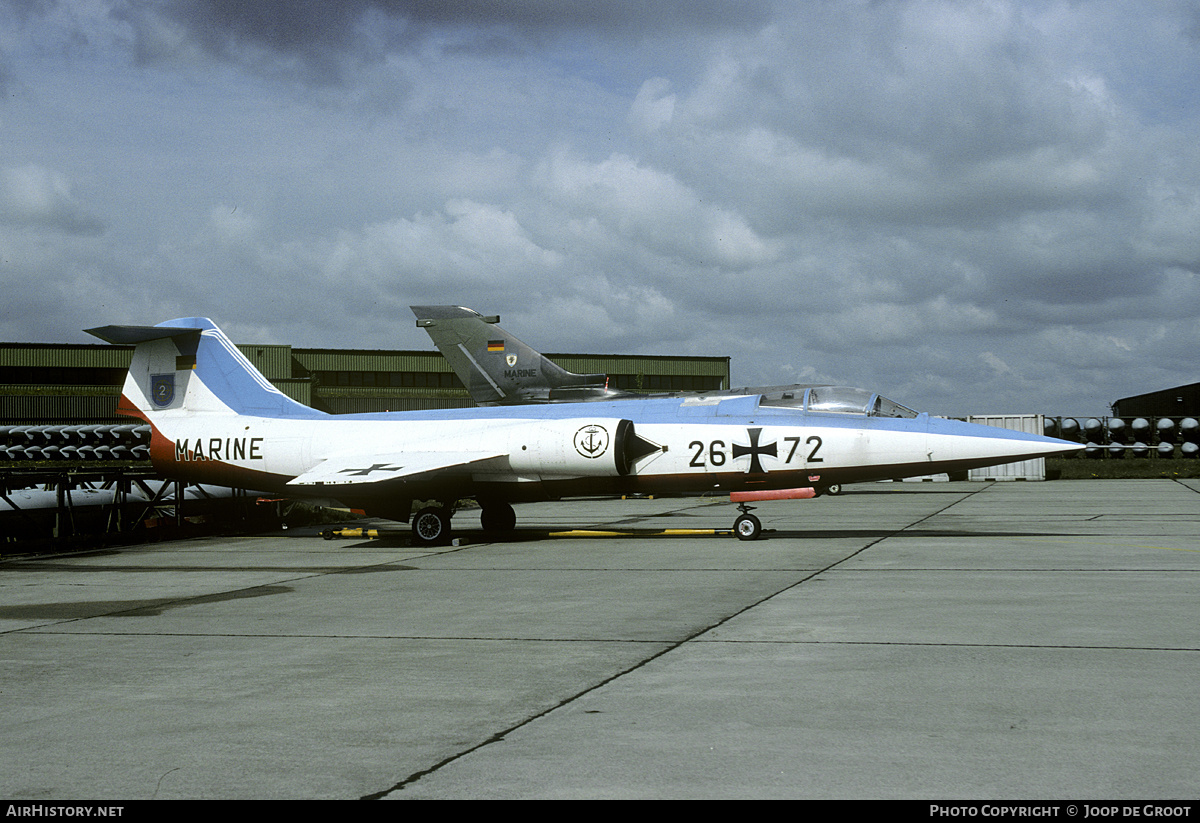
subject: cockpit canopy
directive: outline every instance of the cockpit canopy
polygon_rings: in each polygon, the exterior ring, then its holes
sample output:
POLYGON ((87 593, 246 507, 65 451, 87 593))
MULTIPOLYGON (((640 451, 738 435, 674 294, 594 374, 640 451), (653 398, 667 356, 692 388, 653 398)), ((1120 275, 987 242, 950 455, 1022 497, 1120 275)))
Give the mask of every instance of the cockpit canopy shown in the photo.
POLYGON ((917 412, 871 391, 850 387, 828 386, 818 386, 804 389, 802 397, 786 394, 781 398, 769 397, 764 399, 764 405, 782 406, 801 408, 814 413, 851 414, 873 417, 914 418, 918 416, 917 412))

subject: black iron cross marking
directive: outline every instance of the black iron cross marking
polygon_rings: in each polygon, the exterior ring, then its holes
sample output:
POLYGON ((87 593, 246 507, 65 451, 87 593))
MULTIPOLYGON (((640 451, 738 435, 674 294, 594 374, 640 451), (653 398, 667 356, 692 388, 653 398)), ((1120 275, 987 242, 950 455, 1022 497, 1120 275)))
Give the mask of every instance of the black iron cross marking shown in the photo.
POLYGON ((387 463, 380 464, 376 463, 368 467, 355 469, 351 468, 340 470, 339 473, 345 473, 354 476, 365 476, 375 471, 382 470, 395 470, 403 467, 387 463))
POLYGON ((748 428, 748 434, 750 443, 748 447, 733 443, 732 454, 734 459, 749 454, 751 458, 749 473, 765 473, 759 459, 759 455, 769 455, 778 458, 777 441, 761 447, 758 443, 762 428, 748 428))

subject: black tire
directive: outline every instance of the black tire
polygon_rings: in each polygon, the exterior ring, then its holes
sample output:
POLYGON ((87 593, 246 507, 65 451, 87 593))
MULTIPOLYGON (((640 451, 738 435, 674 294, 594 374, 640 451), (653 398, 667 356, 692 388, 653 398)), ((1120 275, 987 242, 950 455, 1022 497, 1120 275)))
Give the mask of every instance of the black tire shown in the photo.
POLYGON ((832 484, 824 489, 823 493, 831 496, 835 496, 841 494, 842 490, 841 484, 832 484))
POLYGON ((450 516, 444 509, 437 507, 427 507, 420 510, 412 519, 412 532, 414 544, 431 546, 448 543, 450 538, 450 516))
POLYGON ((516 520, 516 515, 512 506, 505 502, 495 502, 483 506, 480 517, 482 528, 488 532, 509 532, 515 528, 516 520))
POLYGON ((734 532, 740 540, 755 540, 761 535, 762 527, 760 520, 756 516, 749 514, 743 514, 735 520, 734 527, 734 532))

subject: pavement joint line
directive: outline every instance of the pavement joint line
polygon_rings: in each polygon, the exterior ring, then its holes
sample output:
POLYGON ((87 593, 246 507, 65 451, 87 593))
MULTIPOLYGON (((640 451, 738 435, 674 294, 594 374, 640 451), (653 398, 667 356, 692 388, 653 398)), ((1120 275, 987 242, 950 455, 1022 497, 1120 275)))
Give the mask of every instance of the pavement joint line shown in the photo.
MULTIPOLYGON (((659 560, 635 547, 619 546, 599 560, 587 560, 590 548, 581 541, 562 549, 571 558, 563 564, 549 562, 560 556, 553 542, 536 545, 546 535, 547 527, 540 524, 515 540, 495 540, 444 547, 410 547, 398 541, 381 546, 351 540, 342 551, 327 552, 341 567, 307 555, 306 541, 301 539, 296 564, 269 563, 284 544, 263 537, 313 537, 299 534, 265 534, 233 539, 262 540, 262 545, 246 550, 263 554, 243 570, 268 572, 286 578, 284 589, 300 588, 307 581, 321 582, 346 573, 400 569, 423 570, 437 587, 448 584, 443 575, 481 572, 487 581, 503 588, 512 575, 589 572, 609 583, 623 578, 681 572, 679 586, 685 589, 690 581, 710 581, 715 573, 769 573, 733 599, 720 598, 692 621, 667 625, 636 623, 624 634, 620 627, 604 630, 608 638, 582 636, 592 628, 603 628, 607 623, 581 622, 568 626, 563 637, 546 636, 563 628, 552 623, 521 621, 507 625, 476 621, 452 625, 434 622, 404 626, 386 622, 368 623, 348 621, 331 625, 316 623, 295 626, 303 633, 285 634, 270 630, 271 623, 225 623, 202 624, 189 619, 163 625, 166 631, 126 629, 145 624, 140 616, 151 608, 189 607, 215 595, 188 594, 191 585, 156 604, 124 609, 123 605, 137 600, 92 603, 105 613, 87 616, 65 616, 39 626, 27 626, 10 632, 45 634, 50 643, 69 648, 94 646, 86 638, 97 637, 101 647, 110 642, 125 649, 140 645, 139 637, 163 647, 210 645, 217 649, 300 649, 355 650, 355 657, 366 660, 411 641, 416 649, 440 651, 440 645, 461 644, 460 655, 530 655, 553 662, 561 653, 594 652, 606 659, 603 668, 587 668, 582 678, 556 679, 552 687, 533 694, 502 721, 493 714, 471 714, 473 729, 399 762, 386 749, 365 782, 357 782, 347 794, 369 798, 437 795, 446 781, 457 791, 462 772, 475 772, 477 764, 506 760, 509 747, 529 746, 529 737, 540 738, 583 714, 600 714, 589 710, 618 693, 627 693, 643 679, 664 677, 697 658, 726 660, 787 658, 803 662, 813 658, 847 659, 902 658, 931 661, 948 666, 966 660, 992 662, 1018 661, 1033 674, 1040 668, 1088 671, 1104 669, 1116 678, 1118 698, 1122 688, 1158 689, 1161 683, 1187 683, 1188 674, 1200 660, 1200 637, 1189 628, 1187 595, 1200 566, 1184 554, 1162 555, 1159 550, 1200 554, 1200 540, 1187 536, 1199 515, 1180 513, 1181 508, 1194 509, 1196 498, 1167 495, 1174 510, 1157 519, 1138 515, 1144 499, 1140 490, 1112 510, 1088 517, 1098 509, 1107 509, 1107 492, 1087 499, 1097 501, 1082 524, 1077 515, 1061 515, 1062 507, 1042 512, 1038 501, 1046 487, 1017 497, 1018 505, 1010 505, 1015 483, 986 483, 970 488, 937 490, 915 507, 877 519, 865 505, 862 514, 847 514, 835 505, 808 520, 809 511, 794 510, 782 517, 783 552, 775 552, 769 541, 741 559, 734 550, 703 541, 690 545, 665 547, 659 560), (1034 595, 1047 591, 1047 598, 1056 597, 1067 574, 1079 577, 1084 593, 1136 591, 1157 586, 1169 596, 1168 610, 1147 609, 1145 619, 1150 626, 1164 624, 1163 615, 1171 615, 1172 632, 1159 633, 1097 631, 1081 620, 1078 626, 1090 630, 1074 633, 1016 631, 942 632, 895 630, 896 624, 881 618, 876 631, 843 631, 840 622, 810 626, 817 631, 787 631, 788 627, 809 622, 806 612, 791 612, 791 604, 819 600, 818 607, 848 590, 869 592, 907 586, 908 576, 917 581, 912 591, 923 594, 924 588, 957 590, 963 578, 989 585, 997 574, 1011 574, 1018 586, 1027 579, 1034 595), (942 551, 943 539, 982 539, 985 550, 947 556, 942 551), (808 540, 830 541, 819 556, 806 553, 808 540), (1002 525, 1006 519, 1025 518, 1028 504, 1030 524, 1018 527, 1002 525), (1171 518, 1158 529, 1135 521, 1171 518), (482 551, 438 562, 437 558, 477 548, 482 551), (772 618, 782 612, 787 621, 778 632, 772 618), (101 617, 100 631, 94 631, 83 621, 101 617), (406 774, 410 777, 386 790, 374 791, 406 774), (672 568, 652 568, 636 564, 654 562, 672 568), (712 554, 692 555, 693 547, 712 554), (972 499, 978 493, 991 493, 991 497, 972 499), (1012 565, 1005 565, 1006 552, 1011 553, 1012 565), (492 628, 504 628, 495 635, 486 634, 492 628), (135 616, 133 620, 112 620, 127 615, 135 616), (692 567, 691 562, 702 563, 709 568, 692 567), (770 631, 757 630, 764 621, 770 631), (905 567, 890 565, 893 558, 905 567), (506 742, 505 746, 490 746, 494 742, 506 742), (874 547, 880 554, 864 553, 874 547), (394 635, 395 628, 409 633, 394 635), (510 553, 508 543, 519 547, 510 553), (1135 580, 1128 574, 1142 572, 1135 580), (1166 669, 1172 680, 1162 678, 1166 669), (689 639, 705 645, 692 646, 689 639), (665 657, 672 650, 680 653, 665 657)), ((579 520, 602 520, 608 530, 620 522, 624 528, 674 522, 724 522, 721 509, 730 505, 724 500, 710 499, 677 509, 621 519, 618 514, 604 521, 604 509, 588 510, 579 520)), ((244 544, 212 549, 205 542, 186 550, 201 553, 201 563, 187 559, 184 566, 154 566, 149 560, 144 568, 134 560, 124 570, 118 565, 78 564, 78 571, 137 572, 134 585, 146 577, 141 572, 234 571, 236 567, 221 552, 239 551, 244 544)), ((235 577, 228 582, 233 598, 258 598, 277 583, 244 585, 250 581, 235 577)), ((1185 720, 1194 716, 1194 707, 1186 703, 1186 684, 1162 700, 1169 710, 1183 710, 1185 720)), ((1093 611, 1106 616, 1107 600, 1097 596, 1069 606, 1069 616, 1093 611)), ((166 760, 158 771, 145 775, 157 796, 166 778, 182 768, 166 760)), ((904 609, 936 618, 941 612, 925 610, 926 598, 904 597, 904 609)), ((1174 742, 1182 725, 1169 715, 1160 732, 1165 742, 1174 742)), ((1073 694, 1079 683, 1051 674, 1049 682, 1073 694)), ((574 520, 543 514, 529 521, 549 525, 574 520)), ((952 607, 972 605, 956 592, 946 602, 952 607)), ((763 685, 764 696, 791 686, 772 683, 763 685)), ((82 575, 60 577, 73 592, 82 575)), ((1200 494, 1200 480, 1175 481, 1200 494)), ((1185 763, 1176 785, 1190 786, 1185 763)), ((1186 740, 1178 747, 1176 761, 1186 761, 1186 740)), ((370 578, 384 589, 396 577, 370 578)), ((928 750, 933 758, 943 756, 938 740, 928 750)), ((158 546, 149 545, 135 550, 158 554, 158 546)), ((874 613, 887 618, 887 603, 874 613)), ((464 528, 466 538, 481 533, 464 528)), ((917 673, 920 682, 927 682, 925 675, 917 673)), ((404 583, 421 583, 410 577, 404 583)), ((928 720, 941 722, 931 713, 928 720)), ((869 491, 864 501, 873 502, 869 491)), ((1123 621, 1110 628, 1126 626, 1123 621)), ((1091 693, 1102 695, 1100 687, 1091 693)))
POLYGON ((862 641, 776 640, 743 640, 729 639, 709 640, 701 639, 696 642, 711 644, 744 645, 762 645, 861 646, 936 648, 991 648, 1004 649, 1111 651, 1131 651, 1189 653, 1200 653, 1200 647, 1146 646, 1074 644, 1012 643, 921 642, 913 641, 862 641))
POLYGON ((659 658, 716 629, 738 616, 814 579, 877 545, 884 540, 918 524, 940 513, 962 501, 983 491, 979 488, 937 510, 887 535, 882 535, 860 548, 820 569, 811 572, 775 591, 715 621, 710 625, 697 630, 644 659, 569 696, 467 748, 449 756, 427 768, 413 773, 399 781, 390 788, 364 796, 360 799, 381 799, 395 792, 399 791, 446 766, 490 745, 504 740, 506 736, 561 708, 570 705, 584 696, 624 677, 648 665, 659 658))

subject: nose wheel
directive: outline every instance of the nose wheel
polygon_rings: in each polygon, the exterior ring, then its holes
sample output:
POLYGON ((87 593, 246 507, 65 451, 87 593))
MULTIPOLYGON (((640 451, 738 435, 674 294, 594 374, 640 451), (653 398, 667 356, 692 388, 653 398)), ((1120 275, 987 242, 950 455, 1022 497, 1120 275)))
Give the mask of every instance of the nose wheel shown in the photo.
POLYGON ((754 540, 759 538, 762 532, 762 525, 760 520, 755 516, 749 513, 754 507, 741 503, 738 508, 741 513, 735 520, 733 530, 739 540, 754 540))

